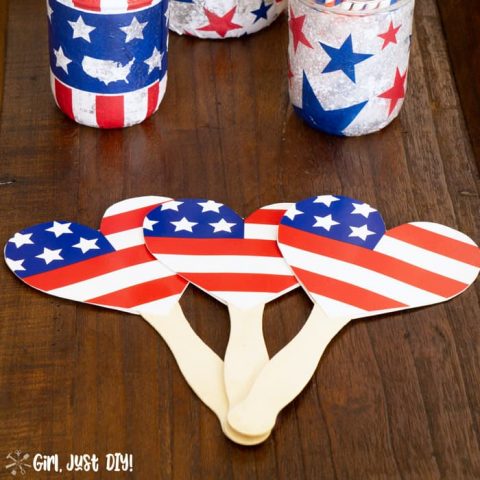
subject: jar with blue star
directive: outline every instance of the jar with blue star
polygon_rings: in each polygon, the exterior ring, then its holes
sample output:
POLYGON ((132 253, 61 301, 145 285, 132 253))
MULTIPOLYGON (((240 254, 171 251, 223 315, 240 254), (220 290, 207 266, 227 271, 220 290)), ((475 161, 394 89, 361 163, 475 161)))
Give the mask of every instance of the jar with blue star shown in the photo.
POLYGON ((291 0, 289 6, 289 69, 288 73, 290 98, 296 112, 309 126, 330 134, 345 136, 358 136, 375 132, 385 127, 398 116, 405 98, 415 0, 291 0))

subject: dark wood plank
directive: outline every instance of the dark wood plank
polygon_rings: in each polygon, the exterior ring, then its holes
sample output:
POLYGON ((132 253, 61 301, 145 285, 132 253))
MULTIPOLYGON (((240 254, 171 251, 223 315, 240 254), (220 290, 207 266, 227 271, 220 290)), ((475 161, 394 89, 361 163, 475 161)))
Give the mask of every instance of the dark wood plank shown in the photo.
POLYGON ((438 0, 437 2, 446 38, 459 95, 466 120, 466 124, 475 153, 477 162, 480 163, 480 106, 480 85, 478 80, 480 76, 480 46, 478 40, 478 33, 480 29, 480 12, 477 5, 473 1, 465 3, 460 0, 438 0))
MULTIPOLYGON (((60 454, 120 451, 135 454, 135 473, 111 478, 162 479, 441 479, 480 479, 480 367, 479 284, 449 304, 354 323, 346 328, 329 347, 313 380, 300 397, 282 413, 271 439, 255 449, 240 448, 225 439, 214 416, 191 393, 165 344, 141 318, 46 297, 23 286, 1 265, 0 270, 0 459, 14 449, 60 454)), ((381 210, 388 226, 419 219, 446 223, 480 240, 479 176, 459 99, 435 0, 422 0, 417 7, 408 99, 398 121, 379 134, 357 139, 332 138, 311 130, 294 115, 287 98, 286 61, 287 26, 285 17, 260 34, 237 41, 205 42, 171 35, 169 90, 158 114, 142 125, 123 131, 103 132, 76 126, 55 108, 49 89, 45 22, 41 21, 44 4, 35 0, 10 1, 4 106, 0 122, 0 178, 10 180, 0 186, 0 238, 5 242, 11 233, 30 224, 55 219, 72 219, 95 227, 109 204, 130 196, 150 194, 210 197, 226 203, 245 215, 262 205, 280 201, 293 201, 319 193, 342 193, 370 202, 381 210)), ((222 355, 228 338, 228 320, 225 308, 191 287, 181 302, 188 319, 209 345, 222 355)), ((297 333, 311 306, 303 293, 294 292, 267 307, 264 329, 272 355, 297 333)), ((104 478, 101 474, 63 474, 61 478, 104 478)), ((4 468, 0 460, 0 478, 12 478, 4 468)), ((35 478, 60 478, 56 475, 37 474, 35 478)))
MULTIPOLYGON (((5 53, 5 42, 7 26, 8 4, 5 0, 0 1, 0 86, 4 86, 4 81, 5 53)), ((2 109, 3 95, 3 88, 0 88, 0 113, 2 109)))

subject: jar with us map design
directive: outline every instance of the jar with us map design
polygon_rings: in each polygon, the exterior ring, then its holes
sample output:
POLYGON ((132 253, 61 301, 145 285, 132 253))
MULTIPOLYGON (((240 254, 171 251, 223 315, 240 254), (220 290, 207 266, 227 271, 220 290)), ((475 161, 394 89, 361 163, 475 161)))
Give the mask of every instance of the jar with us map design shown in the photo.
POLYGON ((406 93, 409 57, 411 47, 414 0, 289 0, 289 84, 290 98, 296 112, 312 127, 336 135, 356 136, 376 132, 392 122, 400 112, 406 93))
POLYGON ((100 128, 121 128, 138 124, 156 112, 165 93, 167 80, 167 63, 168 31, 166 14, 169 0, 47 0, 47 11, 49 26, 49 49, 52 93, 59 108, 69 117, 80 124, 100 128))

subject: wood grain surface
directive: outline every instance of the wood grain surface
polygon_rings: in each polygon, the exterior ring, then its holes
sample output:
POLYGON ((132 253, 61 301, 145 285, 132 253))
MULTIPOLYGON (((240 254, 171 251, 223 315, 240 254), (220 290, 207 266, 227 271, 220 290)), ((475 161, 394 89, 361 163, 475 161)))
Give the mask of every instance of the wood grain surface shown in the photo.
MULTIPOLYGON (((352 323, 331 343, 312 382, 298 399, 283 412, 269 441, 256 448, 239 448, 224 437, 213 414, 197 400, 185 382, 165 344, 140 317, 77 304, 39 294, 16 280, 2 263, 0 275, 0 479, 9 479, 5 456, 16 449, 31 453, 58 454, 65 460, 72 453, 128 452, 134 455, 133 473, 28 473, 24 478, 176 480, 195 479, 355 479, 480 479, 480 282, 448 304, 352 323)), ((3 244, 13 232, 36 223, 57 219, 79 221, 95 228, 108 205, 127 197, 149 194, 206 197, 226 203, 244 215, 263 205, 281 201, 294 201, 319 193, 338 193, 364 200, 380 208, 388 227, 417 219, 439 222, 459 229, 480 241, 479 174, 468 131, 478 144, 478 119, 471 99, 479 100, 478 82, 462 70, 463 60, 450 61, 436 0, 418 0, 407 100, 399 119, 381 133, 357 139, 334 138, 309 129, 294 114, 287 98, 287 23, 285 17, 264 32, 237 41, 209 42, 171 35, 169 87, 159 113, 140 126, 122 131, 99 131, 75 125, 56 109, 49 90, 47 36, 43 2, 36 0, 10 0, 4 84, 4 103, 0 123, 0 238, 3 244)), ((187 316, 200 336, 222 356, 228 337, 227 309, 191 287, 181 301, 187 316)), ((297 333, 311 306, 305 295, 296 291, 267 307, 264 330, 271 355, 297 333)), ((452 55, 480 41, 480 33, 450 16, 455 0, 439 0, 452 55)), ((0 0, 1 19, 7 1, 0 0)))

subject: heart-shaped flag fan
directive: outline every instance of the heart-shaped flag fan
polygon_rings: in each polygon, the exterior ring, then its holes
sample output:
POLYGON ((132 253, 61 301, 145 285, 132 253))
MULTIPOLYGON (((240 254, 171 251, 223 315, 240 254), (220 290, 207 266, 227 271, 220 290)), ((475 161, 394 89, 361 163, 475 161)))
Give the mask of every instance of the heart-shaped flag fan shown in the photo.
POLYGON ((231 324, 230 338, 224 361, 226 390, 231 406, 247 393, 252 380, 269 359, 263 338, 262 325, 262 316, 264 305, 298 286, 298 282, 282 257, 276 242, 279 221, 291 204, 278 204, 265 207, 253 213, 245 220, 224 204, 210 200, 194 199, 184 199, 165 203, 147 214, 144 232, 146 245, 154 256, 178 274, 229 306, 231 324))
POLYGON ((291 204, 278 204, 260 209, 244 220, 229 207, 211 200, 185 199, 166 203, 148 213, 144 234, 147 247, 154 256, 171 269, 192 283, 226 304, 234 305, 240 309, 248 309, 258 305, 262 305, 280 296, 296 287, 298 283, 283 259, 276 243, 276 235, 280 219, 291 204))
POLYGON ((72 222, 53 222, 35 226, 14 235, 6 245, 5 256, 8 266, 27 284, 52 295, 142 315, 162 336, 170 348, 186 380, 198 396, 218 417, 227 436, 235 442, 248 445, 258 443, 266 437, 246 438, 229 429, 226 419, 228 405, 223 384, 223 362, 196 334, 185 318, 178 302, 188 283, 161 264, 149 253, 144 244, 143 227, 145 216, 150 210, 170 199, 163 197, 150 196, 127 199, 112 206, 105 213, 99 232, 72 222))
POLYGON ((34 226, 17 233, 8 241, 5 250, 6 263, 15 274, 28 285, 51 295, 137 314, 143 312, 167 313, 177 302, 188 284, 185 281, 155 261, 142 243, 130 242, 130 246, 116 248, 101 232, 73 222, 55 221, 34 226))
POLYGON ((326 346, 351 319, 442 302, 462 293, 477 277, 480 267, 480 250, 472 240, 462 233, 442 225, 425 222, 414 222, 394 228, 386 232, 380 214, 367 204, 342 196, 322 195, 299 202, 287 212, 280 223, 278 241, 282 254, 316 305, 311 315, 298 335, 271 360, 258 376, 247 397, 229 413, 229 422, 233 428, 247 435, 273 428, 278 413, 301 392, 313 374, 326 346))
POLYGON ((311 198, 298 203, 293 218, 286 216, 281 221, 278 240, 283 256, 314 301, 331 317, 360 318, 390 311, 429 305, 447 300, 463 292, 477 277, 480 265, 480 250, 470 238, 462 233, 442 225, 425 222, 416 222, 402 225, 385 232, 383 222, 379 213, 367 204, 346 197, 329 195, 311 198))

